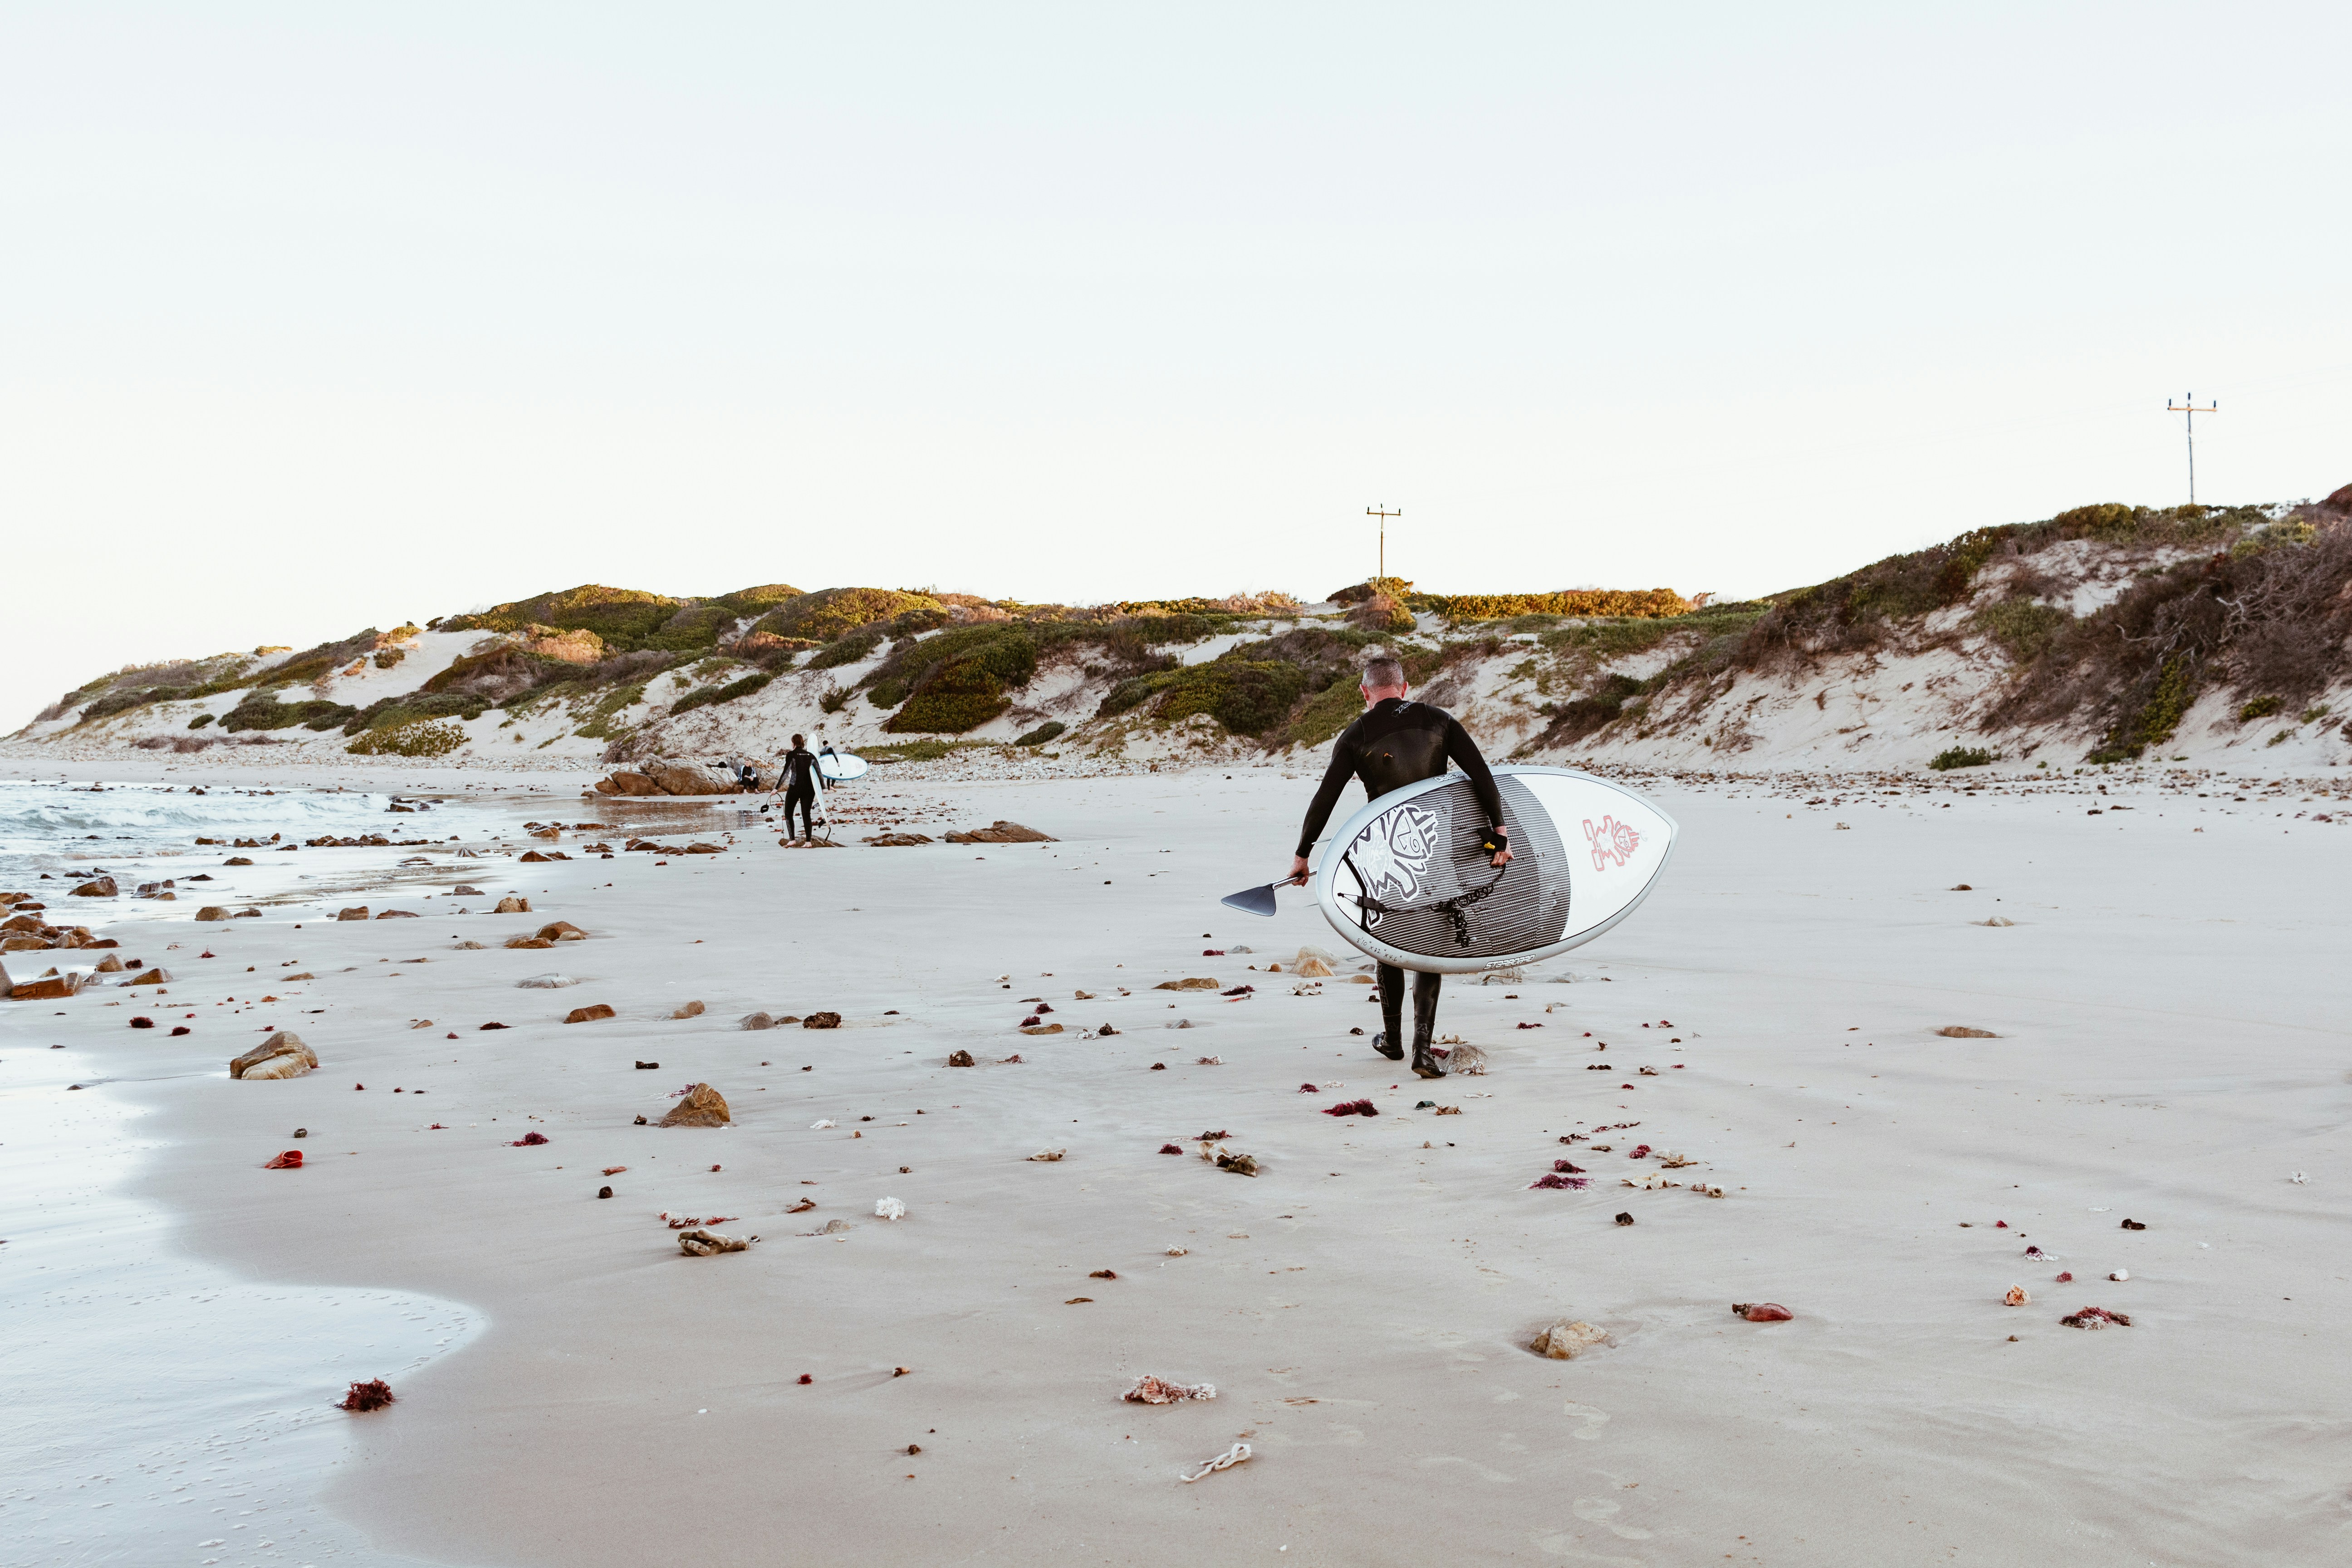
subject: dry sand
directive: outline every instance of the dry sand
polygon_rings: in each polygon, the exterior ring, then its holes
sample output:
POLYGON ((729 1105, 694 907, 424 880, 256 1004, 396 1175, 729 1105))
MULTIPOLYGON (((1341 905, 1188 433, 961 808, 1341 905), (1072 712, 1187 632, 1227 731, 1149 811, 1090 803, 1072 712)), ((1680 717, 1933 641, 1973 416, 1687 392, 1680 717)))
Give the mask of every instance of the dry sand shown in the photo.
MULTIPOLYGON (((1510 986, 1448 984, 1442 1026, 1490 1053, 1492 1072, 1424 1086, 1368 1049, 1378 1013, 1345 975, 1304 996, 1265 965, 1307 942, 1347 952, 1300 897, 1257 922, 1213 900, 1280 870, 1307 784, 1202 774, 955 787, 953 821, 1023 820, 1062 838, 1050 846, 788 851, 748 830, 723 857, 444 860, 404 887, 195 927, 193 902, 120 908, 122 924, 175 972, 170 1011, 93 995, 3 1014, 15 1125, 55 1124, 89 1094, 130 1110, 146 1151, 121 1197, 169 1215, 114 1269, 204 1267, 281 1295, 289 1315, 363 1290, 474 1328, 425 1362, 409 1345, 281 1368, 272 1403, 314 1410, 348 1377, 393 1376, 399 1404, 332 1425, 347 1447, 317 1462, 321 1515, 375 1552, 456 1564, 897 1563, 2319 1563, 2347 1555, 2346 1251, 2343 842, 2327 827, 2172 795, 2099 817, 2048 797, 1831 812, 1722 793, 1665 792, 1686 836, 1660 890, 1624 927, 1510 986), (224 1064, 270 1025, 299 1029, 325 1066, 285 1083, 229 1082, 224 1064), (734 1107, 731 1130, 639 1128, 699 1079, 734 1107), (761 1238, 747 1254, 684 1258, 661 1210, 761 1238), (1563 1315, 1608 1329, 1613 1346, 1556 1363, 1524 1346, 1563 1315), (1141 1373, 1218 1385, 1216 1400, 1147 1408, 1118 1398, 1141 1373), (594 937, 549 951, 453 951, 560 918, 594 937), (1217 1172, 1189 1152, 1208 1129, 1263 1162, 1255 1180, 1217 1172), (532 899, 528 918, 422 892, 458 881, 532 899), (839 1031, 736 1029, 753 1012, 842 1014, 839 1031), (344 900, 430 911, 418 921, 321 921, 344 900), (2057 1320, 2093 1303, 2132 1315, 2132 1328, 2086 1334, 2057 1320), (1175 1478, 1240 1438, 1256 1457, 1190 1487, 1175 1478), (1593 1173, 1587 1192, 1527 1190, 1563 1155, 1593 1173), (1150 989, 1182 975, 1257 986, 1246 1000, 1150 989), (1721 1184, 1725 1199, 1620 1186, 1625 1175, 1721 1184), (1785 1302, 1791 1322, 1737 1321, 1730 1302, 1785 1302), (181 1039, 122 1026, 134 1011, 192 1026, 181 1039), (1671 1173, 1626 1155, 1639 1142, 1699 1162, 1671 1173), (1035 996, 1069 1034, 1022 1036, 1035 996), (565 1011, 595 1002, 618 1018, 566 1026, 565 1011), (552 970, 583 983, 551 992, 516 983, 552 970), (1318 1114, 1366 1096, 1378 1118, 1318 1114), (259 1168, 299 1145, 305 1170, 259 1168)), ((12 1203, 10 1257, 69 1233, 85 1192, 12 1203)), ((64 1348, 99 1329, 19 1278, 9 1310, 64 1348)), ((409 850, 289 855, 359 888, 409 850)), ((616 822, 628 807, 553 795, 535 815, 616 822)), ((173 1562, 354 1561, 194 1545, 173 1562)), ((63 1520, 79 1500, 57 1489, 6 1506, 63 1520)), ((88 1562, 25 1536, 0 1562, 88 1562)))

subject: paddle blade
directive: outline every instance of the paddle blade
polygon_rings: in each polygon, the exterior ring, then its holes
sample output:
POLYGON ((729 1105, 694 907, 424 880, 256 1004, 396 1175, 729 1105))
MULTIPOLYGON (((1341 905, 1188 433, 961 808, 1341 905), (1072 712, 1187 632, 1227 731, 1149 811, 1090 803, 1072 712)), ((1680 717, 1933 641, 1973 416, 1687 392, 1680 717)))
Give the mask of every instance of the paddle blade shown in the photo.
POLYGON ((1276 913, 1275 889, 1278 884, 1267 884, 1228 895, 1220 900, 1223 905, 1250 914, 1270 917, 1276 913))

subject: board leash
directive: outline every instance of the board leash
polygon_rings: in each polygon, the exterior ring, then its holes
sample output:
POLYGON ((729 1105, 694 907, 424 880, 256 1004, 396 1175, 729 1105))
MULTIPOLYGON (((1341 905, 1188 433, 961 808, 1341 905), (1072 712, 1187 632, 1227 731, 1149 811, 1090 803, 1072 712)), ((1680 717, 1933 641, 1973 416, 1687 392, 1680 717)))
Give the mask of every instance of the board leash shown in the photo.
MULTIPOLYGON (((1371 913, 1405 915, 1440 912, 1450 919, 1457 944, 1465 949, 1472 945, 1465 910, 1490 897, 1508 871, 1508 866, 1496 868, 1495 876, 1479 888, 1427 905, 1412 906, 1391 906, 1370 896, 1356 895, 1353 900, 1361 910, 1371 913)), ((1361 886, 1365 879, 1349 854, 1343 851, 1342 859, 1361 886)))

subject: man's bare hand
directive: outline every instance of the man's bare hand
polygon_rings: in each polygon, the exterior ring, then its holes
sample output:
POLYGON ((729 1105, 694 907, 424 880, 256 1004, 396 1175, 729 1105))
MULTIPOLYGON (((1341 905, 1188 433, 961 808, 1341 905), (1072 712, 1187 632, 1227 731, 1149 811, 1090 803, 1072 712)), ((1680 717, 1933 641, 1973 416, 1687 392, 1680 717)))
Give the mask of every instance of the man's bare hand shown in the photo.
POLYGON ((1295 855, 1290 874, 1284 885, 1305 886, 1311 877, 1309 863, 1306 857, 1295 855))

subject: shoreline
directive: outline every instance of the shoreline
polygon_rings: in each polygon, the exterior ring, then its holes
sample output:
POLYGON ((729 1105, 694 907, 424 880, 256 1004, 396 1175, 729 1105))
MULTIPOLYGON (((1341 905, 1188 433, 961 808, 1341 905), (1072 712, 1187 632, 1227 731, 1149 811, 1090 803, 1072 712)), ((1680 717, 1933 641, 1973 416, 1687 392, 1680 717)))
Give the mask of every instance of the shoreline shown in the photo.
MULTIPOLYGON (((885 778, 867 804, 1040 826, 1059 843, 783 856, 756 834, 715 858, 451 862, 447 872, 533 898, 529 918, 435 912, 421 921, 251 921, 196 929, 237 977, 289 958, 319 975, 289 1020, 236 1016, 189 979, 196 1078, 136 1089, 158 1144, 134 1190, 171 1207, 181 1246, 235 1272, 466 1301, 488 1327, 363 1423, 323 1505, 387 1549, 446 1562, 639 1563, 677 1547, 681 1497, 698 1562, 766 1562, 782 1540, 806 1561, 1164 1560, 1167 1541, 1292 1561, 1551 1560, 1882 1562, 1958 1545, 1961 1561, 2025 1561, 2060 1542, 2086 1563, 2310 1561, 2328 1551, 2338 1439, 2276 1440, 2313 1405, 2306 1346, 2352 1299, 2320 1259, 2347 1215, 2330 1132, 2346 1106, 2330 974, 2338 852, 2315 826, 2170 795, 2116 822, 2009 794, 1859 815, 1722 789, 1660 794, 1688 836, 1675 866, 1635 921, 1512 986, 1447 985, 1442 1024, 1491 1052, 1490 1074, 1418 1086, 1365 1050, 1344 977, 1303 996, 1264 966, 1305 942, 1354 958, 1302 903, 1249 925, 1213 900, 1286 847, 1311 780, 1180 775, 962 788, 885 778), (1649 1168, 1585 1154, 1592 1129, 1626 1121, 1732 1191, 1724 1202, 1611 1184, 1649 1168), (300 1026, 325 1065, 281 1085, 219 1079, 230 1025, 300 1026), (748 1255, 686 1259, 656 1212, 738 1215, 748 1255), (732 1131, 637 1128, 693 1079, 727 1094, 732 1131), (1266 1163, 1255 1182, 1151 1152, 1208 1127, 1266 1163), (1532 1330, 1565 1313, 1610 1330, 1614 1345, 1568 1363, 1528 1355, 1532 1330), (1154 1411, 1116 1398, 1138 1373, 1218 1384, 1217 1401, 1154 1411), (590 930, 573 951, 449 951, 551 918, 590 930), (1034 994, 1115 1037, 1021 1037, 1010 1004, 1034 994), (334 1157, 299 1173, 256 1169, 297 1118, 334 1157), (826 1007, 846 1020, 835 1032, 737 1030, 737 1016, 826 1007), (1258 1458, 1193 1488, 1172 1478, 1246 1433, 1258 1458), (1525 1190, 1563 1152, 1604 1178, 1584 1194, 1525 1190), (2135 1313, 2129 1331, 2080 1335, 2054 1319, 2090 1301, 2135 1313), (1258 987, 1234 1002, 1150 991, 1187 973, 1258 987), (1793 1323, 1738 1324, 1725 1302, 1781 1300, 1793 1323), (1588 1028, 1631 1055, 1590 1077, 1588 1028), (564 1026, 563 1009, 598 1000, 621 1018, 564 1026), (551 994, 514 984, 556 967, 583 982, 551 994), (2120 1430, 2133 1445, 2122 1465, 2082 1436, 2120 1430), (1316 1113, 1363 1093, 1378 1119, 1316 1113), (2207 1477, 2270 1475, 2221 1499, 2207 1477), (2028 1240, 2068 1259, 2033 1271, 2028 1240)), ((163 1042, 95 1026, 104 1001, 83 997, 62 1059, 151 1060, 163 1042)))
POLYGON ((185 1193, 157 1173, 179 1163, 173 1140, 155 1138, 156 1080, 93 1077, 78 1094, 64 1089, 94 1053, 31 1051, 13 1037, 0 1063, 0 1184, 10 1193, 5 1284, 0 1302, 10 1326, 5 1434, 0 1447, 9 1482, 0 1518, 13 1542, 0 1555, 8 1565, 102 1560, 231 1564, 313 1563, 355 1568, 421 1568, 421 1560, 382 1550, 322 1501, 333 1476, 360 1456, 353 1417, 332 1406, 350 1380, 381 1376, 406 1384, 479 1335, 479 1312, 412 1290, 330 1285, 289 1258, 268 1268, 188 1245, 185 1193))

